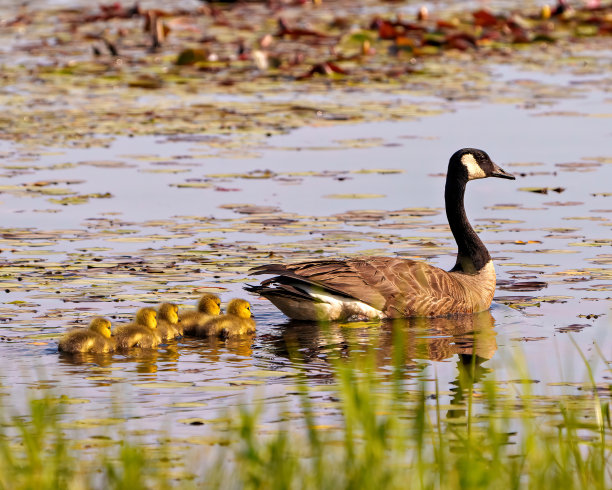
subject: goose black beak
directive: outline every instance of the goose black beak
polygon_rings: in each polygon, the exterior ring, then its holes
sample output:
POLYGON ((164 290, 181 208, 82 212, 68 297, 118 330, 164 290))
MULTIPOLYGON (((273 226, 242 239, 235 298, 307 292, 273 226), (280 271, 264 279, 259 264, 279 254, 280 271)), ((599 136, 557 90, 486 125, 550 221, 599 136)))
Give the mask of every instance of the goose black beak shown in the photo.
POLYGON ((493 171, 490 175, 491 177, 495 177, 507 179, 515 180, 515 176, 505 171, 500 167, 494 163, 493 164, 493 171))

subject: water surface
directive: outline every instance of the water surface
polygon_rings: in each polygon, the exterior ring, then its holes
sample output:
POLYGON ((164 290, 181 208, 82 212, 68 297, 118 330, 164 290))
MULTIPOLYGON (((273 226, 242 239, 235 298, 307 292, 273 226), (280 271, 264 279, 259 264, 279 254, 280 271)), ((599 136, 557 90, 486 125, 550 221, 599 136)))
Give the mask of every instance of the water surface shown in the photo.
MULTIPOLYGON (((466 203, 468 215, 490 250, 497 267, 499 285, 492 311, 470 318, 410 321, 400 326, 407 338, 406 384, 437 375, 446 405, 456 399, 457 365, 476 354, 482 377, 494 377, 511 392, 525 387, 516 381, 528 379, 534 393, 553 397, 582 395, 587 376, 577 348, 594 361, 595 382, 606 384, 609 380, 610 326, 610 186, 612 171, 610 148, 610 99, 604 92, 588 90, 553 105, 555 109, 508 104, 438 101, 445 113, 410 121, 302 128, 287 135, 256 135, 231 148, 232 137, 118 137, 104 149, 27 148, 3 141, 1 195, 3 285, 0 332, 2 406, 10 413, 21 413, 25 399, 42 387, 73 399, 66 427, 81 437, 130 431, 153 443, 163 430, 185 444, 215 443, 214 435, 236 406, 260 400, 265 404, 264 426, 271 429, 296 408, 295 375, 305 371, 322 421, 333 424, 339 417, 327 392, 331 379, 330 358, 363 355, 367 346, 378 345, 377 364, 382 378, 391 370, 392 325, 383 323, 327 325, 292 323, 262 298, 250 297, 259 327, 255 338, 229 343, 183 339, 156 350, 104 356, 69 356, 57 354, 56 340, 69 325, 86 324, 93 315, 109 316, 117 323, 131 317, 138 307, 170 300, 191 307, 203 291, 219 291, 224 301, 242 295, 248 267, 274 260, 282 261, 375 254, 397 255, 429 261, 447 269, 454 263, 455 246, 446 223, 443 199, 444 173, 450 153, 463 146, 484 148, 498 164, 517 175, 516 182, 492 179, 470 183, 466 203), (110 198, 89 197, 87 202, 61 204, 51 199, 108 193, 110 198), (66 188, 65 195, 41 194, 39 190, 66 188), (513 284, 538 281, 545 285, 515 289, 513 284)), ((498 67, 497 78, 506 84, 531 78, 541 83, 540 75, 498 67)), ((561 89, 584 79, 569 73, 555 81, 561 89)))

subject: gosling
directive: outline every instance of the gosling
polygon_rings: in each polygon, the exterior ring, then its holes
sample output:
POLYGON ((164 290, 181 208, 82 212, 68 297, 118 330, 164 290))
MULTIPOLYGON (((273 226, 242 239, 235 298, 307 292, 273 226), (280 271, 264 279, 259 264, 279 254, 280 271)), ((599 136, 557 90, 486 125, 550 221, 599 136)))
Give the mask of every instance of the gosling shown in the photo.
POLYGON ((115 350, 115 341, 111 337, 111 321, 101 317, 97 317, 91 320, 88 328, 80 328, 74 329, 66 333, 59 341, 58 348, 59 352, 76 353, 107 353, 115 350))
POLYGON ((182 330, 184 335, 196 335, 195 330, 204 326, 206 322, 219 315, 221 311, 221 302, 218 296, 213 294, 204 294, 201 298, 195 311, 182 312, 179 316, 180 320, 180 327, 182 330))
POLYGON ((253 320, 249 302, 242 299, 232 299, 227 306, 227 314, 212 318, 202 326, 198 326, 195 330, 194 334, 199 337, 212 337, 214 336, 223 338, 236 337, 254 333, 256 326, 255 321, 253 320))
POLYGON ((135 322, 125 325, 120 326, 115 329, 115 335, 118 349, 126 350, 133 347, 148 348, 152 348, 156 347, 161 343, 161 339, 157 331, 157 312, 152 308, 143 308, 137 311, 135 322))
POLYGON ((178 309, 178 305, 171 303, 162 303, 158 309, 157 318, 157 330, 158 334, 162 340, 170 340, 182 335, 182 330, 179 322, 178 309))

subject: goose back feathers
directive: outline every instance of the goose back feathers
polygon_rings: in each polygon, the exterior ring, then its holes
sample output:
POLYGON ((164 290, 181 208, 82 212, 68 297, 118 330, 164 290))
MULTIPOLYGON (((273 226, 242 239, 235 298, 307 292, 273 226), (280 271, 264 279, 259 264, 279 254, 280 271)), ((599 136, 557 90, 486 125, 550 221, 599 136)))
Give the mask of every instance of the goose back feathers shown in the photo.
POLYGON ((343 320, 370 318, 400 318, 418 316, 442 316, 459 313, 471 313, 485 310, 490 306, 495 288, 495 271, 491 261, 478 274, 467 274, 460 272, 448 272, 423 262, 389 257, 368 257, 356 259, 307 262, 289 265, 265 265, 252 270, 252 274, 277 274, 249 290, 265 297, 291 318, 306 320, 326 319, 333 320, 343 320))
POLYGON ((321 260, 287 265, 279 264, 268 264, 251 269, 250 274, 271 274, 275 276, 256 286, 246 286, 247 290, 265 297, 291 318, 302 320, 344 320, 378 318, 431 317, 480 312, 489 308, 493 298, 496 282, 495 270, 488 251, 467 220, 464 207, 464 192, 468 181, 488 177, 515 179, 491 161, 484 151, 466 147, 450 157, 445 192, 446 209, 450 227, 458 246, 457 261, 449 272, 422 262, 391 257, 368 257, 346 260, 321 260))

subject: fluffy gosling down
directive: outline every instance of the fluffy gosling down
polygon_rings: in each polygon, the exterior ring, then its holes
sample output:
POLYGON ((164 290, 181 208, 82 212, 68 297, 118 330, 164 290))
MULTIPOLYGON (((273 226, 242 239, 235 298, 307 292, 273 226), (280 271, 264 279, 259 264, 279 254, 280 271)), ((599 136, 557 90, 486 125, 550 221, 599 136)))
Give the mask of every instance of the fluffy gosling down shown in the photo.
POLYGON ((210 320, 220 314, 221 310, 221 302, 218 296, 211 294, 204 294, 201 298, 195 311, 191 311, 183 312, 179 315, 181 327, 184 335, 196 335, 195 330, 202 327, 210 320))
POLYGON ((157 332, 157 312, 152 308, 143 308, 137 311, 135 322, 117 327, 114 332, 116 339, 118 349, 128 349, 133 347, 150 348, 157 347, 162 340, 157 332))
POLYGON ((216 336, 224 338, 241 336, 254 333, 256 326, 255 321, 253 320, 249 302, 242 299, 232 299, 227 306, 227 314, 212 318, 202 326, 197 326, 193 334, 199 337, 205 337, 216 336))
POLYGON ((182 335, 182 330, 179 322, 178 309, 178 305, 171 303, 162 303, 158 309, 157 318, 157 330, 158 334, 162 340, 170 340, 182 335))
POLYGON ((66 333, 59 341, 58 348, 59 352, 76 353, 105 353, 113 351, 115 347, 115 343, 111 336, 111 321, 101 317, 97 317, 91 320, 88 328, 82 328, 74 329, 66 333))

